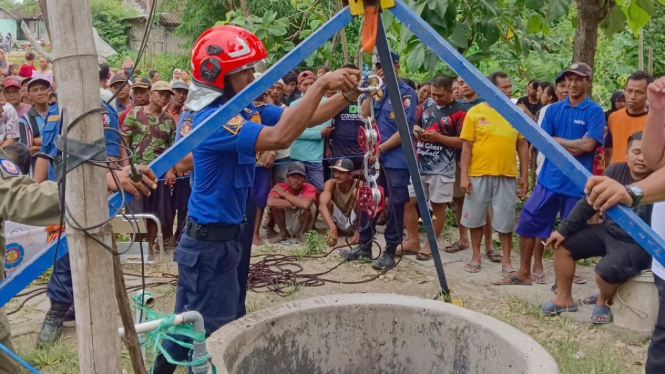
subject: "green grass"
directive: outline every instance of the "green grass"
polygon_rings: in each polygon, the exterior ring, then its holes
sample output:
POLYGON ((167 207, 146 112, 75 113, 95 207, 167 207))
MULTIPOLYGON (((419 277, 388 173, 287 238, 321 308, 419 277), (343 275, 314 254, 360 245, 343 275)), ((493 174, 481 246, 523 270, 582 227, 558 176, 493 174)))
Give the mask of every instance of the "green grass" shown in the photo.
POLYGON ((535 339, 551 354, 556 361, 562 374, 626 374, 637 371, 628 369, 621 359, 621 353, 613 344, 614 338, 603 339, 599 345, 590 344, 585 337, 585 331, 594 328, 580 325, 566 316, 548 317, 542 314, 539 306, 521 298, 509 295, 508 302, 508 314, 494 316, 522 330, 526 326, 538 326, 538 332, 529 334, 535 339), (525 321, 523 315, 535 319, 535 321, 525 321))
POLYGON ((326 253, 327 246, 326 241, 326 237, 322 235, 315 231, 309 231, 304 235, 306 236, 305 249, 305 255, 320 255, 326 253))
MULTIPOLYGON (((53 374, 75 374, 79 373, 77 351, 61 342, 46 346, 40 349, 35 348, 25 349, 18 348, 18 355, 31 365, 44 373, 53 374)), ((29 373, 24 368, 20 373, 29 373)))
POLYGON ((29 286, 29 287, 38 286, 42 286, 47 285, 51 277, 53 271, 53 267, 49 267, 45 272, 32 282, 29 286))

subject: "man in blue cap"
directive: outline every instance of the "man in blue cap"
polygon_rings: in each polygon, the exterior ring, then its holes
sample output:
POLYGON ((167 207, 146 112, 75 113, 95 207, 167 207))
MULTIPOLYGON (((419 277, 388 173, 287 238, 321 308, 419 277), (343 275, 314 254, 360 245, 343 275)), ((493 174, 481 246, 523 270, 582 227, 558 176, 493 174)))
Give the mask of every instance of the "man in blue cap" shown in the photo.
MULTIPOLYGON (((390 197, 387 204, 387 213, 388 221, 386 225, 385 238, 387 245, 381 257, 372 262, 373 267, 381 269, 389 269, 395 266, 394 256, 398 245, 402 243, 402 235, 404 223, 404 208, 409 199, 408 187, 410 183, 410 177, 405 154, 402 148, 392 102, 386 93, 381 96, 381 92, 386 92, 385 85, 378 91, 373 104, 375 116, 382 142, 378 148, 378 153, 387 182, 387 193, 390 197)), ((371 219, 366 213, 362 211, 359 229, 359 246, 353 249, 339 252, 342 257, 351 260, 363 258, 371 258, 371 247, 375 232, 376 219, 371 219)), ((418 100, 417 92, 399 79, 399 88, 401 95, 400 102, 396 105, 403 105, 410 133, 415 125, 418 100)), ((373 61, 375 68, 375 74, 383 78, 383 72, 379 57, 375 54, 373 61)), ((398 54, 391 52, 391 60, 398 75, 400 67, 399 62, 400 58, 398 54)), ((365 100, 362 106, 363 116, 367 117, 370 113, 369 100, 365 100)))

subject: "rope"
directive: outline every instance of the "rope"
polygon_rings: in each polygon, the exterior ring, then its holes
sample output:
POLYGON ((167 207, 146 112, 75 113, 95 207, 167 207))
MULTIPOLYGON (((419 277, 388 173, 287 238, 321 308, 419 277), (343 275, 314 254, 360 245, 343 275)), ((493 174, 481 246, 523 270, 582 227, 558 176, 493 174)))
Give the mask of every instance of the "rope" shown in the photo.
POLYGON ((637 315, 639 317, 645 319, 649 317, 649 314, 634 307, 633 307, 627 303, 622 299, 620 295, 620 291, 621 287, 620 286, 617 290, 616 295, 617 299, 621 302, 621 304, 637 315))
MULTIPOLYGON (((157 357, 157 352, 161 353, 168 362, 174 365, 189 367, 198 366, 203 364, 210 360, 210 355, 208 352, 204 355, 192 361, 175 361, 162 344, 163 339, 171 341, 185 348, 189 349, 193 349, 193 344, 179 340, 173 337, 176 335, 191 339, 195 342, 200 343, 205 342, 205 331, 198 332, 193 330, 192 324, 173 325, 177 314, 164 315, 155 311, 151 308, 144 307, 140 299, 141 295, 135 295, 133 298, 134 307, 143 311, 147 321, 156 320, 162 320, 155 330, 145 333, 146 339, 142 346, 147 346, 152 345, 152 351, 153 357, 157 357)), ((213 374, 216 373, 216 368, 211 363, 213 374)), ((154 373, 154 361, 151 370, 151 374, 154 373)))

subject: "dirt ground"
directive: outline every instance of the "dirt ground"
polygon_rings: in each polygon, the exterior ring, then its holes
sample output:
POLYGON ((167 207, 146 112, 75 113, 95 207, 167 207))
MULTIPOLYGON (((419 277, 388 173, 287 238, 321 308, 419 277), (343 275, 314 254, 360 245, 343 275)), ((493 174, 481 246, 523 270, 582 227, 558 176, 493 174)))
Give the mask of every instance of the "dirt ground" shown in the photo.
MULTIPOLYGON (((490 283, 501 278, 501 265, 493 263, 483 256, 483 269, 477 274, 466 273, 462 267, 471 259, 471 251, 467 250, 453 255, 441 251, 447 280, 455 298, 460 299, 464 307, 489 315, 508 323, 533 337, 549 351, 559 364, 562 373, 620 374, 643 373, 649 339, 649 335, 630 332, 612 325, 596 326, 590 323, 591 306, 583 306, 579 301, 580 311, 557 317, 545 317, 539 312, 540 304, 553 296, 550 290, 553 273, 551 260, 546 260, 547 285, 519 286, 494 286, 490 283)), ((318 277, 327 279, 317 287, 297 287, 296 284, 312 277, 302 277, 295 281, 286 281, 283 297, 264 288, 248 291, 247 303, 248 313, 280 303, 326 294, 355 293, 393 293, 434 299, 440 289, 433 261, 420 262, 413 256, 404 256, 396 268, 371 281, 358 284, 344 284, 371 279, 379 274, 366 262, 353 262, 343 263, 333 271, 318 277)), ((73 323, 68 323, 61 343, 47 349, 34 349, 34 342, 48 304, 47 296, 41 295, 29 301, 21 311, 10 316, 16 346, 21 356, 44 373, 58 374, 78 373, 76 335, 73 323)), ((266 255, 290 255, 293 263, 301 267, 301 275, 322 273, 343 262, 335 252, 324 258, 312 258, 304 256, 320 243, 322 238, 312 237, 313 245, 267 245, 254 248, 253 264, 262 261, 266 255)), ((167 313, 172 312, 175 288, 173 283, 147 289, 157 298, 155 309, 167 313)), ((171 256, 167 254, 158 265, 147 266, 148 284, 169 280, 160 278, 167 274, 177 274, 177 268, 170 260, 171 256)), ((580 266, 577 271, 591 280, 585 285, 574 287, 574 297, 581 299, 596 292, 593 280, 593 266, 580 266)), ((441 249, 456 239, 456 230, 448 229, 438 242, 441 249)), ((125 272, 135 274, 141 273, 138 265, 125 265, 125 272)), ((18 298, 7 305, 8 312, 16 309, 22 300, 18 298)), ((125 276, 129 287, 140 283, 137 277, 125 276)), ((131 368, 125 352, 123 359, 125 368, 131 368)), ((514 267, 518 266, 518 254, 512 256, 514 267)), ((378 237, 378 243, 383 245, 383 237, 378 237)), ((426 235, 420 234, 422 244, 426 235)), ((293 266, 288 266, 293 270, 299 270, 293 266)))

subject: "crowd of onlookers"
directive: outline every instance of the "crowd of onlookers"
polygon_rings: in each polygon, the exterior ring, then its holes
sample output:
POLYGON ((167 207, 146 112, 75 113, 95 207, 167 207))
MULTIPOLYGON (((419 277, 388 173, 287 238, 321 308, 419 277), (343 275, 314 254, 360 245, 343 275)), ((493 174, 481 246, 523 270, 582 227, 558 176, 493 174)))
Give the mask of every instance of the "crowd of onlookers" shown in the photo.
MULTIPOLYGON (((584 198, 584 191, 568 179, 553 162, 542 154, 460 77, 438 75, 430 81, 419 84, 403 80, 418 91, 418 109, 413 123, 409 123, 416 150, 420 177, 434 218, 433 227, 437 238, 445 227, 447 209, 453 208, 460 239, 443 249, 450 254, 472 248, 470 258, 464 269, 471 274, 482 270, 482 248, 488 260, 503 264, 496 285, 525 285, 549 283, 543 264, 545 244, 555 245, 555 279, 549 280, 557 296, 542 308, 548 314, 577 310, 570 293, 572 283, 583 283, 587 280, 575 273, 575 260, 601 256, 596 269, 599 293, 588 297, 584 302, 596 305, 592 319, 593 323, 607 323, 610 319, 609 305, 617 287, 651 265, 651 257, 612 220, 599 214, 584 198), (514 268, 511 258, 514 232, 519 236, 520 265, 514 268), (496 249, 491 236, 496 230, 501 247, 496 249), (524 200, 522 212, 516 212, 516 201, 524 200)), ((309 129, 287 150, 258 155, 253 197, 257 206, 254 245, 264 244, 259 232, 262 217, 271 244, 293 239, 304 241, 304 233, 314 228, 319 213, 328 228, 327 241, 333 247, 343 234, 351 244, 358 242, 358 190, 363 184, 361 173, 363 153, 357 142, 358 127, 363 126, 356 103, 352 103, 330 121, 309 129)), ((552 77, 553 82, 529 81, 524 96, 512 99, 513 85, 507 73, 495 72, 487 78, 593 175, 606 175, 627 185, 643 179, 651 173, 642 158, 641 135, 648 114, 647 87, 653 80, 647 73, 638 71, 628 77, 624 90, 615 92, 612 97, 612 107, 606 111, 588 96, 594 74, 589 66, 579 62, 552 77)), ((322 67, 316 71, 292 71, 275 84, 254 103, 296 106, 300 94, 329 69, 322 67)), ((403 254, 415 254, 418 260, 431 260, 429 244, 422 246, 418 237, 419 214, 413 186, 409 186, 410 201, 404 206, 406 236, 402 246, 403 254)), ((634 206, 639 216, 649 223, 651 206, 634 206)))
MULTIPOLYGON (((570 181, 551 160, 544 156, 460 77, 437 75, 430 81, 417 84, 406 79, 402 80, 417 92, 417 112, 409 124, 417 156, 419 173, 434 221, 433 228, 437 238, 445 227, 447 210, 452 209, 460 238, 443 249, 450 253, 472 249, 465 270, 473 274, 482 270, 482 252, 491 262, 501 262, 502 270, 497 285, 524 285, 548 283, 542 260, 546 243, 566 248, 555 252, 555 298, 542 309, 549 314, 576 308, 570 295, 571 285, 587 281, 575 274, 575 260, 599 256, 596 280, 601 292, 585 300, 597 305, 592 321, 605 324, 610 318, 607 306, 618 286, 650 265, 650 257, 612 220, 600 216, 583 198, 584 192, 570 181), (520 265, 515 268, 511 260, 513 232, 519 235, 520 265), (526 199, 521 213, 516 218, 516 201, 526 199), (500 245, 497 250, 491 236, 497 231, 500 245)), ((257 154, 252 196, 257 211, 252 244, 305 242, 305 233, 314 229, 319 216, 328 229, 327 244, 337 246, 341 235, 348 244, 358 243, 359 207, 358 191, 363 185, 362 173, 364 150, 358 145, 358 131, 364 124, 358 103, 351 103, 331 120, 306 130, 288 149, 257 154), (260 227, 265 227, 266 237, 262 237, 260 227)), ((613 93, 611 109, 605 111, 588 97, 593 72, 586 64, 574 64, 551 78, 553 82, 529 81, 524 96, 512 101, 593 175, 608 175, 627 185, 650 175, 641 155, 641 135, 648 113, 647 86, 653 79, 641 70, 628 77, 624 90, 613 93)), ((119 135, 106 131, 108 157, 125 166, 130 158, 137 163, 148 164, 192 130, 193 114, 185 106, 191 83, 187 70, 174 69, 169 83, 154 70, 145 77, 132 76, 132 61, 127 61, 114 73, 106 62, 99 65, 100 94, 104 102, 103 125, 118 129, 132 156, 122 147, 119 135)), ((47 60, 28 52, 22 66, 8 65, 0 51, 0 75, 5 75, 0 130, 0 146, 30 153, 30 162, 19 166, 39 181, 57 178, 48 158, 57 156, 56 137, 59 133, 55 78, 47 60)), ((153 195, 129 204, 132 213, 149 213, 158 217, 166 244, 174 247, 187 216, 187 204, 191 191, 188 160, 181 161, 162 177, 153 195)), ((257 107, 269 104, 293 107, 314 82, 330 70, 323 66, 314 71, 293 69, 251 104, 257 107)), ((402 247, 403 254, 415 254, 418 260, 430 261, 432 254, 428 243, 422 246, 418 237, 419 212, 412 184, 404 208, 405 236, 402 247)), ((497 71, 488 78, 499 90, 512 100, 513 83, 507 74, 497 71)), ((148 220, 148 236, 151 251, 158 232, 156 223, 148 220)), ((648 224, 650 217, 650 206, 634 208, 648 224)), ((376 220, 386 220, 384 209, 376 220)))

